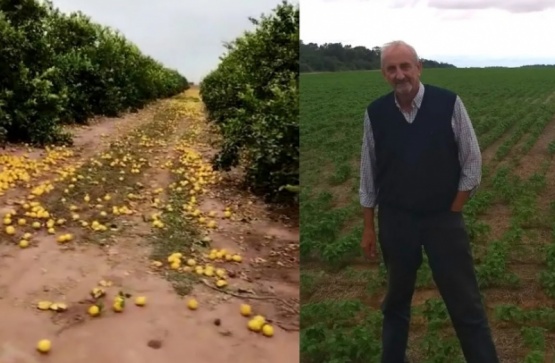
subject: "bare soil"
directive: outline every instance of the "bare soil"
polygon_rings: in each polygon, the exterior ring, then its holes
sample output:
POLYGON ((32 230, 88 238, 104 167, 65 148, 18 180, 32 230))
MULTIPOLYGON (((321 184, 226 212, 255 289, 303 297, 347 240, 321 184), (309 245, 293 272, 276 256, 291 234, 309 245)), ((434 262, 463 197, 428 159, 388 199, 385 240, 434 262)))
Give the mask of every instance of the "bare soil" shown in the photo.
MULTIPOLYGON (((204 210, 220 210, 231 204, 237 212, 233 218, 218 221, 218 227, 211 235, 213 248, 227 248, 241 252, 244 260, 232 268, 234 277, 229 279, 230 288, 220 291, 197 282, 186 296, 179 296, 170 282, 158 270, 151 267, 149 235, 150 229, 137 213, 117 223, 126 227, 110 234, 106 243, 95 244, 74 242, 62 245, 56 243, 55 236, 42 232, 35 234, 31 247, 21 249, 3 231, 0 246, 0 310, 3 316, 0 331, 0 363, 54 362, 59 363, 93 362, 144 363, 174 361, 213 362, 299 362, 298 305, 299 274, 298 269, 298 220, 290 213, 277 213, 254 196, 237 188, 238 175, 230 173, 212 187, 200 206, 204 210), (107 295, 113 296, 120 290, 130 295, 124 312, 114 313, 109 305, 100 317, 89 317, 86 309, 91 305, 90 292, 102 279, 113 284, 107 288, 107 295), (255 314, 263 314, 272 324, 276 333, 270 338, 247 330, 247 318, 240 315, 239 306, 243 303, 250 303, 255 314), (44 300, 67 303, 67 312, 39 311, 36 303, 44 300), (53 347, 48 355, 42 355, 34 349, 40 339, 50 339, 53 347), (137 307, 132 300, 139 295, 147 297, 147 306, 137 307), (185 304, 192 297, 200 303, 197 310, 189 310, 185 304)), ((148 122, 162 105, 163 101, 136 113, 117 118, 101 119, 86 127, 74 128, 75 138, 74 154, 68 162, 97 156, 113 140, 148 122)), ((4 215, 28 195, 29 189, 16 186, 0 197, 0 212, 4 215)), ((167 170, 160 167, 162 161, 142 176, 147 189, 169 183, 167 170)), ((25 148, 11 145, 9 151, 12 155, 29 153, 25 148)), ((33 158, 42 158, 44 153, 33 149, 33 158)), ((210 153, 209 147, 202 152, 210 153)))

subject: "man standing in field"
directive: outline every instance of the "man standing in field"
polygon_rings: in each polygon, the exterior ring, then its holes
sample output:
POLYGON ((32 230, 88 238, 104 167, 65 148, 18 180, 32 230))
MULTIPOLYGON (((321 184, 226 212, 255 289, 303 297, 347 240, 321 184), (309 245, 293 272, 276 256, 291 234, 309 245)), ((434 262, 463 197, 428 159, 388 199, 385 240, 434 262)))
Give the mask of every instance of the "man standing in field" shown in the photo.
POLYGON ((363 208, 364 230, 361 245, 366 256, 373 259, 376 255, 376 235, 374 223, 374 208, 378 205, 378 237, 388 275, 388 290, 382 305, 383 316, 382 341, 382 363, 406 363, 405 354, 408 338, 411 302, 415 287, 417 271, 422 262, 422 245, 426 251, 434 279, 447 308, 467 362, 472 363, 499 363, 476 279, 470 245, 462 214, 463 206, 474 193, 481 180, 481 155, 475 133, 461 99, 454 92, 434 86, 422 84, 420 80, 422 65, 413 47, 398 40, 383 46, 381 54, 381 67, 383 76, 394 90, 372 102, 366 109, 361 159, 360 201, 363 208))

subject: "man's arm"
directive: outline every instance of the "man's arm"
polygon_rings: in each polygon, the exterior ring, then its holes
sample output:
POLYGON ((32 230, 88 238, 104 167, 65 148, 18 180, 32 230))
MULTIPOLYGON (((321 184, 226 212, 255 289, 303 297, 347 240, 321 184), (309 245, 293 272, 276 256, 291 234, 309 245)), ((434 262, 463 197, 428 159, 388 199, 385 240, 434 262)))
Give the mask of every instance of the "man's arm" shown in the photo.
POLYGON ((461 167, 461 176, 459 184, 459 190, 453 202, 452 207, 452 211, 461 211, 468 200, 474 196, 481 181, 482 171, 482 157, 477 138, 472 123, 462 100, 458 96, 455 104, 452 123, 456 141, 459 149, 459 160, 461 167))
POLYGON ((374 141, 372 129, 368 113, 365 111, 363 136, 361 153, 360 174, 360 184, 359 191, 360 203, 363 208, 364 228, 365 232, 375 231, 374 226, 374 209, 376 205, 375 173, 376 165, 376 160, 374 148, 374 141))

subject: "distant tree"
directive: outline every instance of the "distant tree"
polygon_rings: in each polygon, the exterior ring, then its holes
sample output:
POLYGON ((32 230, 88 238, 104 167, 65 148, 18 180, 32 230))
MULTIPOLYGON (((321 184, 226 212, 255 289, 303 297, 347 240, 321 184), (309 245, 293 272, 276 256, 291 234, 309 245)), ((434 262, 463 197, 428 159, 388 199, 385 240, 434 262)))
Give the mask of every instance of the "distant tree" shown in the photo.
MULTIPOLYGON (((315 43, 311 43, 305 44, 301 39, 300 44, 300 72, 304 73, 311 72, 327 72, 357 70, 371 70, 380 68, 380 59, 381 51, 380 47, 373 47, 371 50, 363 46, 358 46, 344 45, 341 43, 326 43, 319 45, 315 43)), ((455 68, 454 65, 433 60, 421 59, 425 68, 455 68)))
POLYGON ((521 68, 551 68, 555 67, 555 64, 532 64, 530 65, 525 65, 518 67, 521 68))

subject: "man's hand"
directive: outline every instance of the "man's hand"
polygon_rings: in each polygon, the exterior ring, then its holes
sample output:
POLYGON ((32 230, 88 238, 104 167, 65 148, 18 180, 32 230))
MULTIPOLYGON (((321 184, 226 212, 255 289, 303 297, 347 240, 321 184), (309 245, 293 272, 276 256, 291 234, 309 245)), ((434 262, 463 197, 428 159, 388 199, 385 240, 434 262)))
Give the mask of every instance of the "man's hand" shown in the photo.
POLYGON ((451 206, 451 211, 454 212, 462 212, 464 205, 465 205, 469 198, 470 192, 468 191, 459 191, 456 196, 451 206))
POLYGON ((369 259, 374 259, 377 255, 376 239, 376 235, 374 230, 370 229, 371 230, 365 230, 362 237, 361 242, 361 247, 363 251, 365 256, 369 259))

